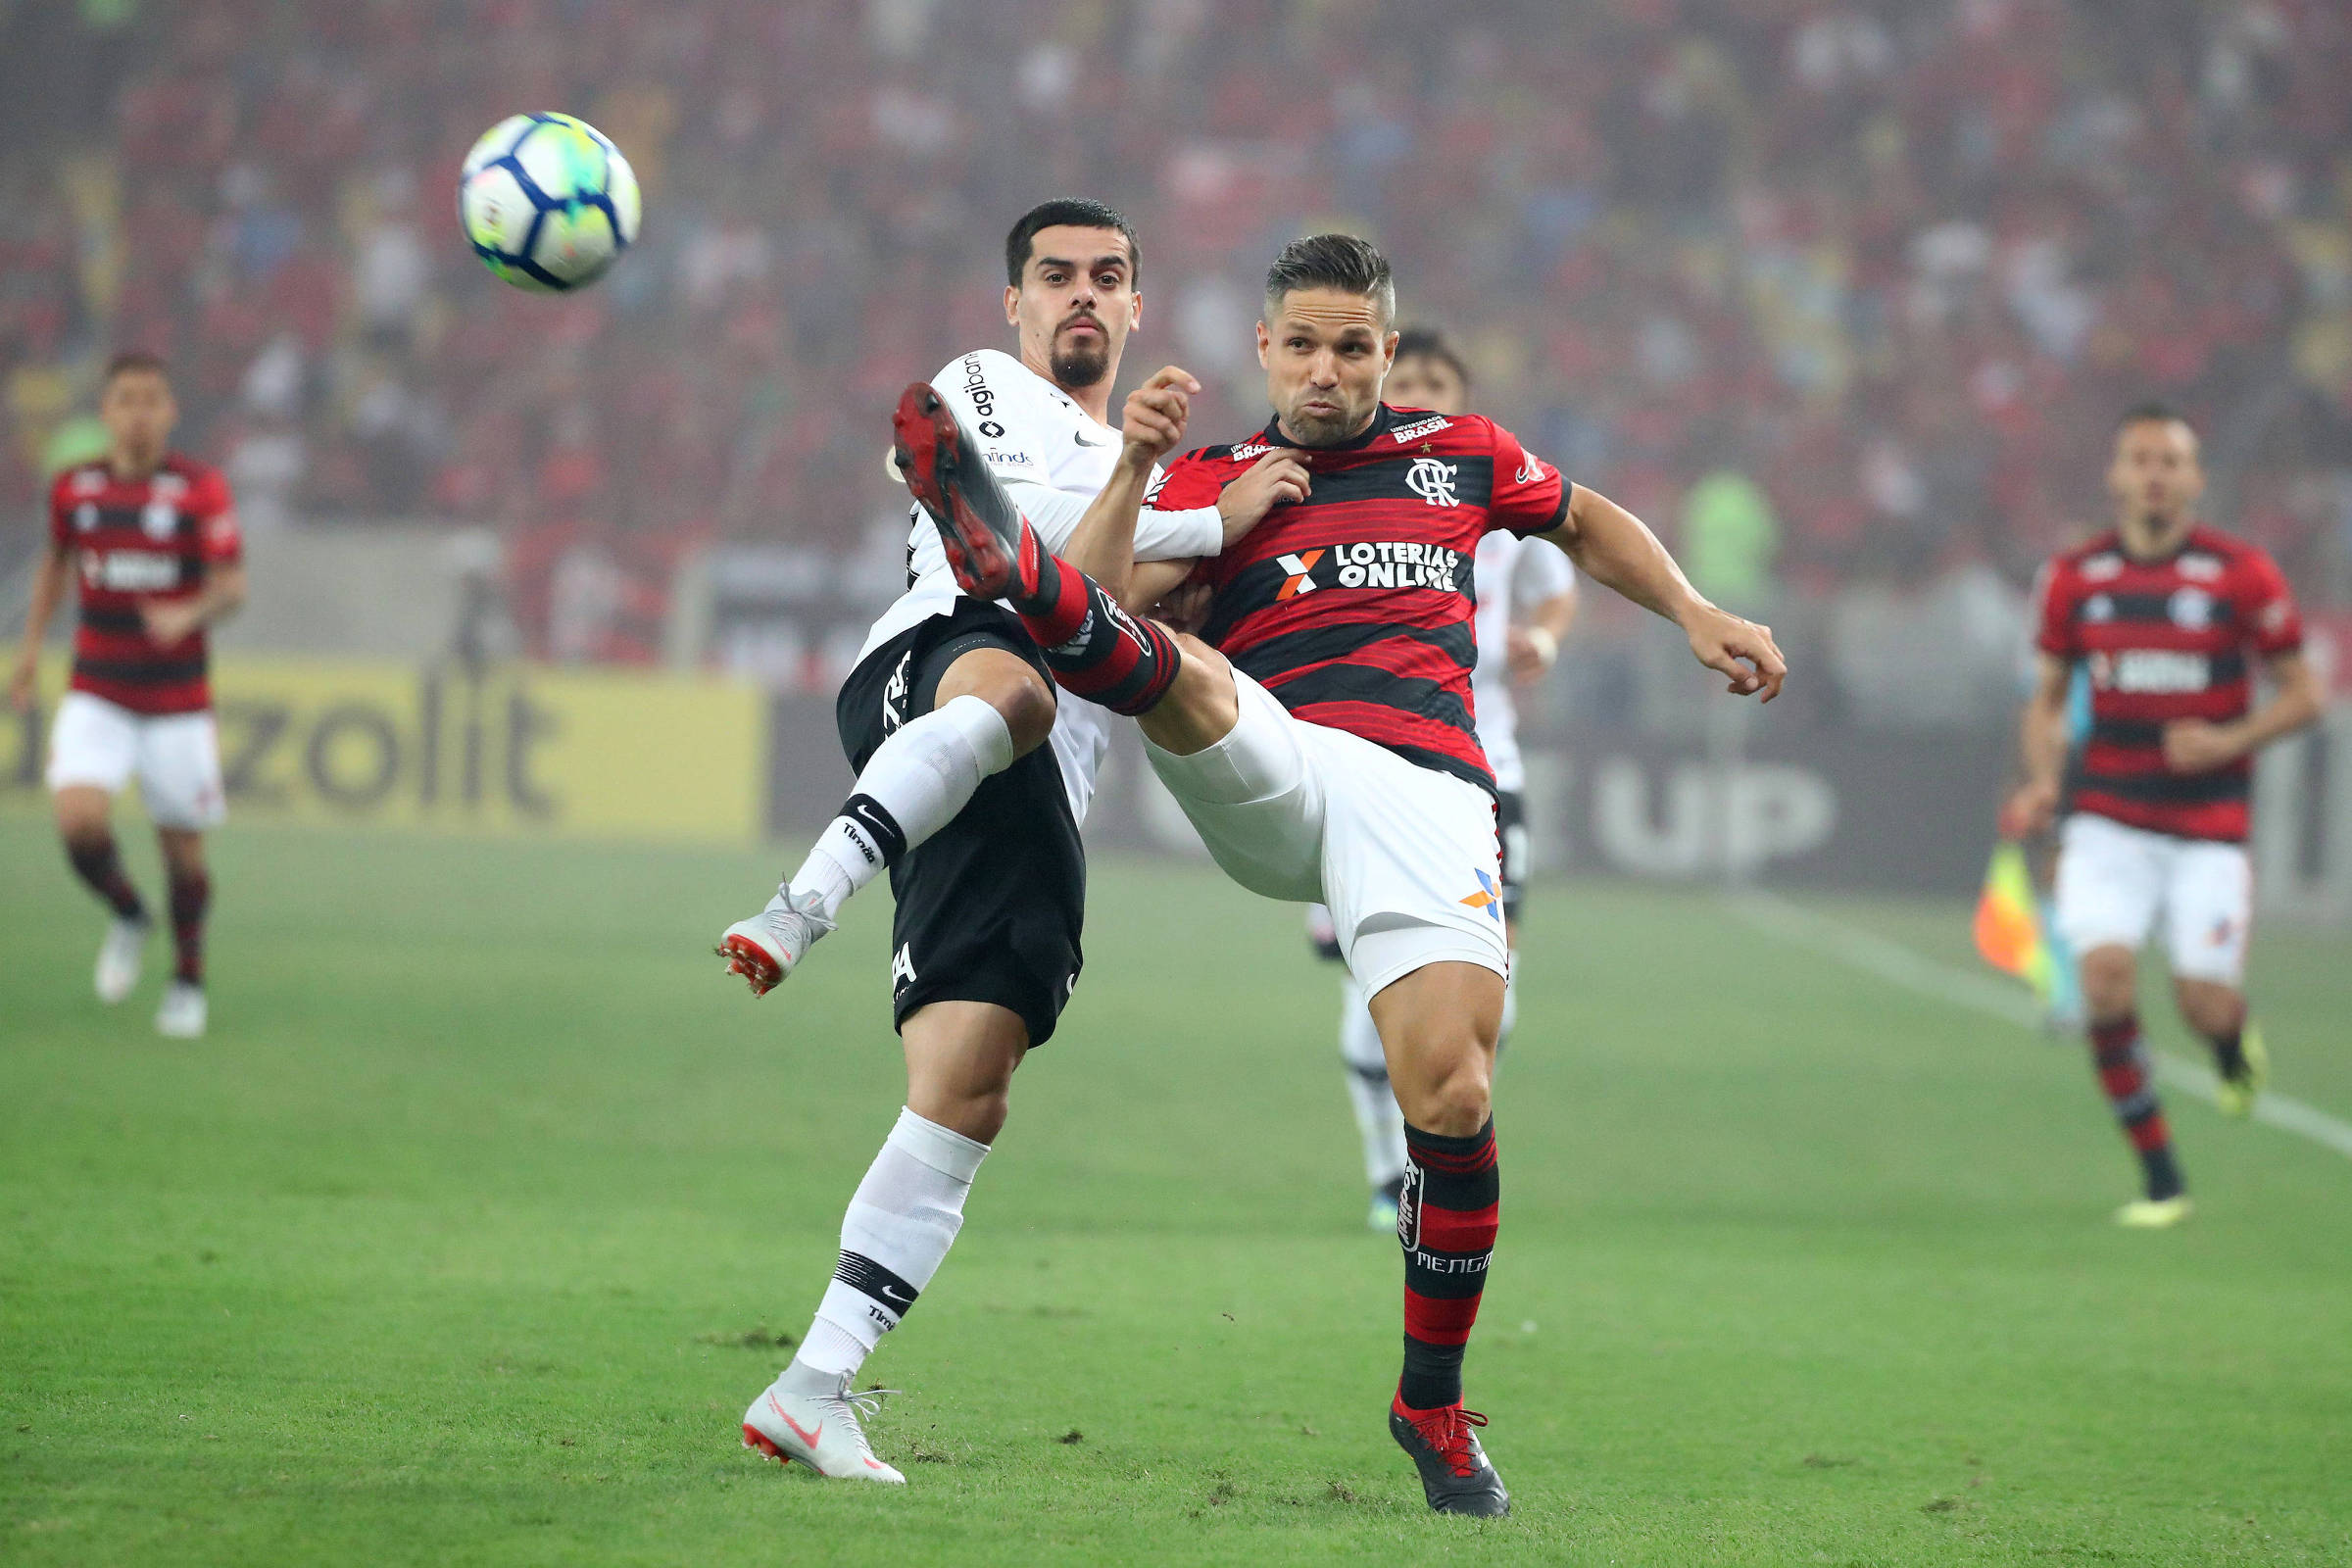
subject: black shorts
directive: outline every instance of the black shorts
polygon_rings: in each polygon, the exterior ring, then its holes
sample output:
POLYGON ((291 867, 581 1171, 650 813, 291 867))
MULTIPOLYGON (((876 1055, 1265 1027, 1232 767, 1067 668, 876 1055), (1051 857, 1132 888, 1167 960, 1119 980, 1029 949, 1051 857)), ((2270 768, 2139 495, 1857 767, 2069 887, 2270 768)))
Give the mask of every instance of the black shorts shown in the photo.
MULTIPOLYGON (((944 829, 901 857, 890 872, 895 902, 892 968, 894 1028, 917 1008, 936 1001, 968 1001, 1000 1004, 1022 1017, 1033 1048, 1050 1040, 1082 967, 1085 863, 1080 835, 1051 744, 1047 743, 982 782, 972 800, 944 829)), ((1051 678, 1034 644, 1013 615, 995 604, 966 599, 879 647, 853 670, 837 700, 837 725, 845 752, 858 770, 902 723, 932 710, 939 680, 955 660, 979 647, 1004 648, 1051 678)))
POLYGON ((1514 921, 1518 919, 1523 901, 1529 855, 1528 833, 1524 817, 1524 795, 1518 791, 1497 791, 1497 826, 1500 844, 1501 902, 1505 918, 1514 921))

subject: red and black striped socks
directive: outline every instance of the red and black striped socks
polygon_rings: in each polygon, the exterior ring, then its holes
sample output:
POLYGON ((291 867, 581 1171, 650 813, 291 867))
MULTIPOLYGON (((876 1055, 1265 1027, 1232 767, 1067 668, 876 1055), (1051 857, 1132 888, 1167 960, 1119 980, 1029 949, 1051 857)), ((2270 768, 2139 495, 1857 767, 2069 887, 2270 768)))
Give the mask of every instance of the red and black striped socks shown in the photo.
POLYGON ((69 840, 67 846, 69 859, 74 871, 112 909, 118 918, 124 920, 142 920, 146 918, 143 903, 122 867, 115 840, 108 834, 92 840, 69 840))
POLYGON ((2152 1086, 2152 1079, 2135 1013, 2128 1013, 2117 1019, 2092 1022, 2088 1030, 2098 1080, 2142 1165, 2147 1197, 2156 1201, 2180 1195, 2183 1185, 2170 1143, 2169 1129, 2152 1086))
POLYGON ((1123 714, 1138 715, 1155 707, 1172 682, 1180 665, 1180 654, 1172 638, 1158 624, 1127 614, 1090 576, 1044 551, 1025 526, 1019 564, 1021 586, 1004 597, 1038 645, 1056 682, 1068 691, 1123 714))
POLYGON ((1408 1166, 1399 1206, 1399 1237, 1405 1256, 1404 1359, 1397 1397, 1409 1410, 1428 1411, 1460 1402, 1463 1349, 1477 1316, 1498 1227, 1498 1179, 1492 1118, 1474 1136, 1447 1137, 1405 1126, 1408 1166))

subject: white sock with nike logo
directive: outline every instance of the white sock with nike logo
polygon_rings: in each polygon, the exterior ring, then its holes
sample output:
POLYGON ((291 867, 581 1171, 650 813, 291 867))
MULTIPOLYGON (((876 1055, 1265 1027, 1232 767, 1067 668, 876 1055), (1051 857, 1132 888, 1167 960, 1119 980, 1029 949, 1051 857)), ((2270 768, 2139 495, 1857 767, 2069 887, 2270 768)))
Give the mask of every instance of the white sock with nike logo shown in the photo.
POLYGON ((847 900, 905 853, 944 828, 967 804, 984 779, 1006 768, 1014 759, 1010 732, 1002 714, 987 701, 967 693, 906 722, 874 750, 840 813, 829 824, 786 886, 793 893, 819 892, 826 919, 834 919, 847 900))
POLYGON ((851 1201, 843 1225, 840 1262, 791 1370, 832 1380, 857 1371, 882 1335, 897 1325, 943 1262, 962 1223, 964 1201, 988 1147, 905 1108, 851 1201))

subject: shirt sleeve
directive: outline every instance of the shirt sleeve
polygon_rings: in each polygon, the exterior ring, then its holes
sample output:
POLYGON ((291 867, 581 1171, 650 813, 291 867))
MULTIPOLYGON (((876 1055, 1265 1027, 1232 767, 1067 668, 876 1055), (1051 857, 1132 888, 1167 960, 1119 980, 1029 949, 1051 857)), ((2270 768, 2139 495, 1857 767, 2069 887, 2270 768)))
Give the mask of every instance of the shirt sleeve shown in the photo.
POLYGON ((2073 595, 2067 590, 2057 561, 2045 563, 2036 576, 2033 592, 2035 648, 2040 652, 2060 659, 2073 660, 2082 653, 2074 618, 2073 595))
POLYGON ((1031 392, 1001 371, 998 362, 1013 363, 1000 353, 977 351, 950 363, 933 381, 934 388, 979 444, 983 460, 1002 480, 1050 486, 1050 472, 1037 446, 1042 429, 1031 392))
POLYGON ((1515 435, 1498 425, 1489 424, 1494 436, 1492 488, 1489 510, 1489 525, 1525 536, 1551 531, 1565 520, 1572 486, 1555 466, 1527 451, 1515 435))
POLYGON ((230 488, 224 476, 216 470, 207 474, 197 493, 202 548, 205 559, 212 564, 230 564, 241 561, 242 537, 230 488))
POLYGON ((2270 657, 2298 651, 2304 642, 2300 612, 2282 573, 2267 552, 2257 550, 2251 553, 2240 573, 2236 608, 2259 655, 2270 657))

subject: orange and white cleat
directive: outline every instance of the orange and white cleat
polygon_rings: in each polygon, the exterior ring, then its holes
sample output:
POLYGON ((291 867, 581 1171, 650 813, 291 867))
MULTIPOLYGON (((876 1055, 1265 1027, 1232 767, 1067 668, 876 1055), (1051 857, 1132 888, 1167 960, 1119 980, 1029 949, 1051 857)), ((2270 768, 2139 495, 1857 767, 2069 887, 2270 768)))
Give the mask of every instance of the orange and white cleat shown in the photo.
POLYGON ((896 1390, 853 1391, 849 1374, 826 1379, 795 1365, 784 1372, 747 1410, 743 1424, 743 1446, 789 1464, 798 1461, 826 1478, 905 1485, 905 1474, 874 1457, 859 1418, 877 1415, 882 1397, 896 1390))
POLYGON ((715 952, 727 961, 727 972, 747 979, 754 997, 763 996, 788 977, 814 942, 837 927, 822 912, 822 899, 814 890, 796 896, 783 887, 760 913, 732 925, 724 932, 715 952))

